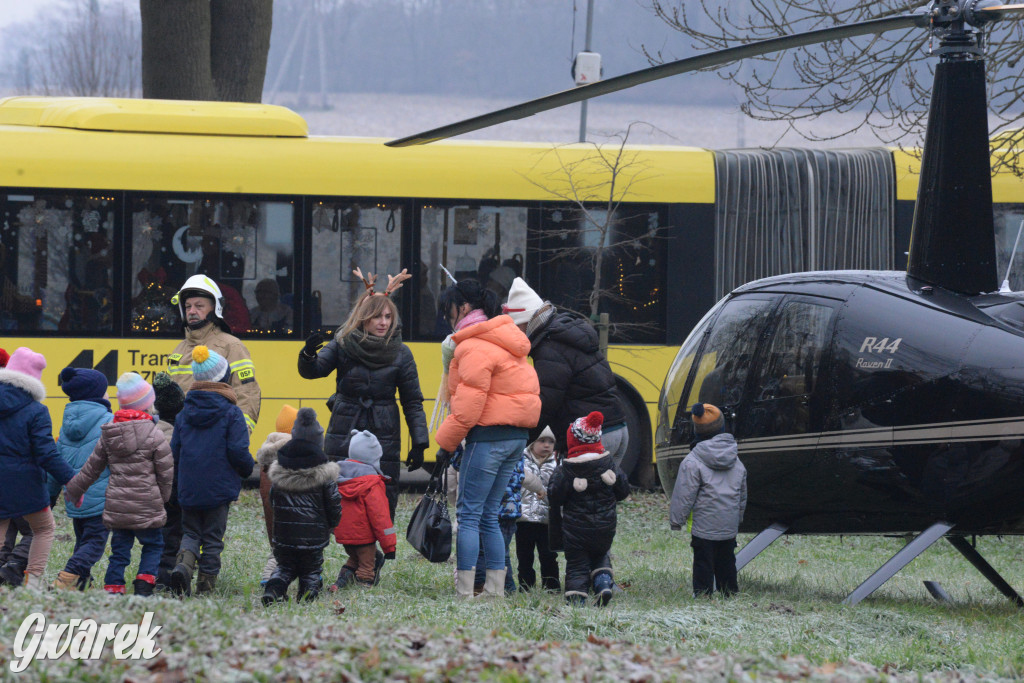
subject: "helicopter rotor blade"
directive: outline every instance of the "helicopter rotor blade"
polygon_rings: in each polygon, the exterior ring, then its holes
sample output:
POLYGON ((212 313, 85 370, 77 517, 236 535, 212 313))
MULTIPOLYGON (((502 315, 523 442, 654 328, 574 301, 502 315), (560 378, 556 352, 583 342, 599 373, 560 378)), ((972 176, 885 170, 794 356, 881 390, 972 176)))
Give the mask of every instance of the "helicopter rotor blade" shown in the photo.
MULTIPOLYGON (((908 28, 929 26, 928 14, 919 13, 883 18, 763 40, 670 62, 563 91, 385 143, 389 147, 401 147, 424 144, 489 127, 497 124, 527 117, 534 114, 671 76, 717 66, 738 60, 772 53, 787 49, 829 41, 908 28)), ((1013 5, 985 9, 986 14, 1001 11, 1013 5)))

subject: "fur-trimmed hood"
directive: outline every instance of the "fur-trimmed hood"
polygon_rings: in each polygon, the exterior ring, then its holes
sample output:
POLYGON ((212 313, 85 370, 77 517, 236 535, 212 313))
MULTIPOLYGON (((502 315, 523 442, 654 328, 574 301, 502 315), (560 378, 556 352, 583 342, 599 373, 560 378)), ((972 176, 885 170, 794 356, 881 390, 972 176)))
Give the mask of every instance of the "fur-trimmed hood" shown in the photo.
POLYGON ((268 468, 277 461, 277 453, 280 448, 291 440, 291 434, 284 432, 271 432, 263 444, 257 451, 257 459, 258 465, 262 468, 268 468))
POLYGON ((338 476, 338 465, 334 462, 327 462, 312 468, 300 469, 286 469, 275 461, 270 467, 268 474, 271 484, 283 491, 298 492, 314 489, 335 482, 338 476))
POLYGON ((24 391, 34 400, 41 403, 45 399, 46 393, 45 387, 41 381, 21 372, 0 368, 0 383, 6 384, 24 391))

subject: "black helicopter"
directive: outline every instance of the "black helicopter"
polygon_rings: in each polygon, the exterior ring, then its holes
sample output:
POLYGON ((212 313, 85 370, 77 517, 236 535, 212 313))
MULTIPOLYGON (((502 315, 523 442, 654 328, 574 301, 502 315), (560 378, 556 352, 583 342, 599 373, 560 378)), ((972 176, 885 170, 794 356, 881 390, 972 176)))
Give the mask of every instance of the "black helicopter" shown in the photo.
POLYGON ((687 406, 698 401, 722 406, 748 472, 749 502, 741 531, 758 533, 737 555, 739 569, 783 534, 917 534, 911 541, 844 600, 855 605, 936 541, 944 537, 1005 595, 1022 607, 1024 601, 965 537, 988 534, 1024 534, 1024 294, 998 291, 982 34, 983 25, 1024 11, 1024 5, 1004 5, 994 0, 934 0, 917 12, 765 40, 664 64, 558 93, 387 143, 393 147, 427 143, 669 76, 794 47, 919 26, 940 40, 907 272, 851 271, 798 273, 762 279, 739 287, 713 307, 686 339, 667 377, 660 403, 657 461, 661 483, 670 490, 693 435, 687 406))

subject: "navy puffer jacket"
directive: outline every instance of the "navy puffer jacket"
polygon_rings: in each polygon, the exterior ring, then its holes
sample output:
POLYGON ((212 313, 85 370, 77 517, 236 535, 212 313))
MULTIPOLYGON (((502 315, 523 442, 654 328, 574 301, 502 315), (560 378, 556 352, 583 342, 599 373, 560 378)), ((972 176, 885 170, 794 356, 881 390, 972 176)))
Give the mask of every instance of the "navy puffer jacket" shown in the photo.
POLYGON ((233 391, 227 384, 213 382, 195 382, 186 395, 183 408, 176 418, 171 444, 177 481, 178 504, 185 509, 210 509, 237 500, 241 487, 241 478, 249 476, 255 463, 249 452, 249 434, 242 411, 235 403, 233 391))
POLYGON ((545 426, 550 426, 556 437, 556 451, 565 453, 566 449, 565 435, 570 423, 580 416, 599 410, 604 416, 605 428, 623 422, 625 417, 611 368, 600 349, 597 331, 588 320, 575 313, 561 311, 553 314, 549 322, 530 334, 531 355, 540 385, 541 413, 536 427, 530 431, 529 442, 535 441, 545 426))
POLYGON ((59 454, 53 436, 52 425, 48 410, 42 403, 45 396, 45 388, 39 380, 20 372, 0 368, 0 493, 0 519, 9 519, 40 511, 50 506, 46 474, 50 474, 62 487, 74 476, 74 472, 59 454))

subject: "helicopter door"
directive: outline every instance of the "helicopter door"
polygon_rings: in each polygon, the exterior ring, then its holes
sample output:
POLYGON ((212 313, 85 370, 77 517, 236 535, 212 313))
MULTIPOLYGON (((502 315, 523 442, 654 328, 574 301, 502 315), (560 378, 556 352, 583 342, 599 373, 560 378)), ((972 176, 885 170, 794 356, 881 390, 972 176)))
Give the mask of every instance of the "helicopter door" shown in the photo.
POLYGON ((831 301, 789 298, 781 305, 767 334, 768 340, 761 348, 749 395, 752 399, 743 412, 742 431, 751 442, 747 446, 756 448, 755 441, 768 450, 806 450, 810 453, 817 447, 817 436, 822 428, 823 391, 819 389, 819 377, 829 343, 835 306, 831 301))

